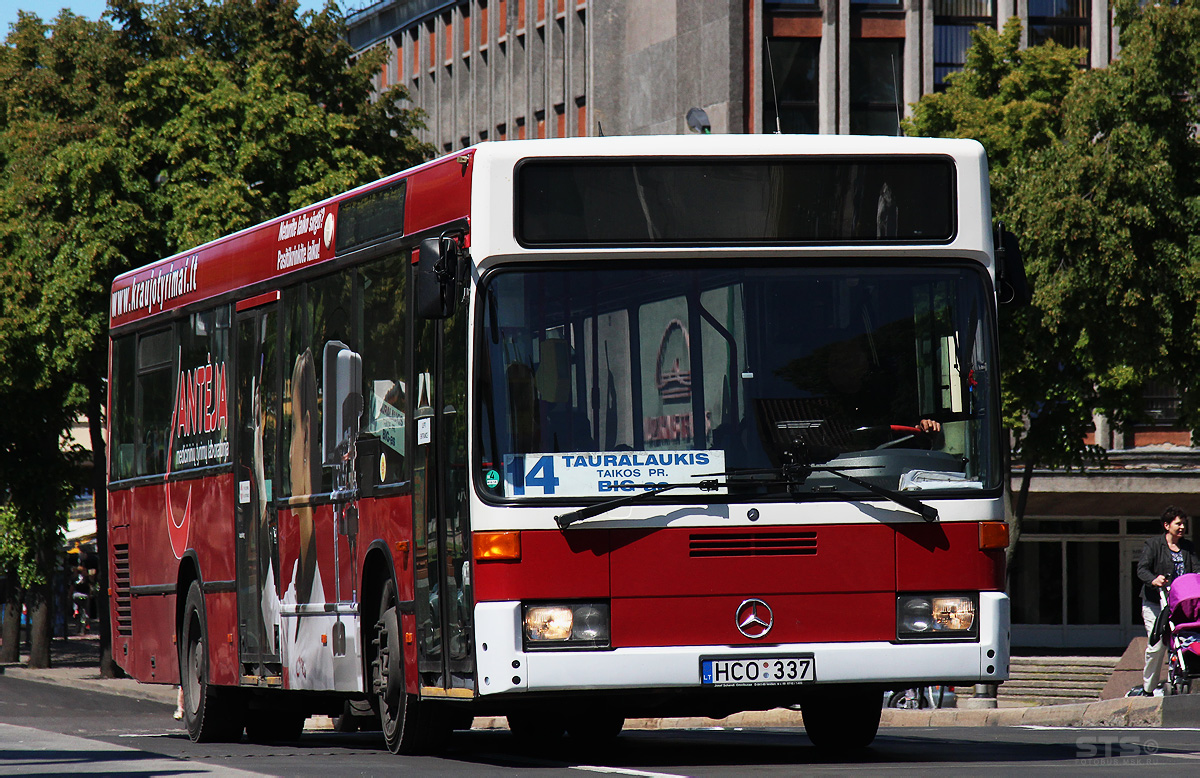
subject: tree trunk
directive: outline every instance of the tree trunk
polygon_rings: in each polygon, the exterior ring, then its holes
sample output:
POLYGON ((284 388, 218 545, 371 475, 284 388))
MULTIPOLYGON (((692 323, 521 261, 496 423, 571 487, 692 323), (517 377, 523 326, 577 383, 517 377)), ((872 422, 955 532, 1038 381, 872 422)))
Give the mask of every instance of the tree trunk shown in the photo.
POLYGON ((106 449, 102 425, 104 402, 103 390, 93 386, 89 407, 89 432, 93 457, 92 480, 97 531, 97 551, 99 558, 96 604, 99 620, 99 634, 100 644, 99 671, 101 676, 107 678, 123 677, 124 673, 113 659, 108 591, 109 581, 107 518, 107 482, 106 449))
POLYGON ((52 613, 51 584, 40 584, 31 588, 27 600, 30 623, 30 650, 28 666, 32 668, 49 668, 52 631, 52 613))
POLYGON ((15 571, 9 571, 3 590, 3 601, 0 605, 3 609, 3 623, 0 637, 0 663, 15 663, 19 661, 20 655, 20 626, 22 601, 20 589, 17 584, 15 571))
POLYGON ((1023 468, 1022 477, 1014 511, 1013 520, 1010 525, 1010 542, 1006 554, 1007 567, 1011 569, 1012 561, 1021 533, 1022 524, 1026 509, 1034 467, 1034 463, 1028 461, 1023 468))

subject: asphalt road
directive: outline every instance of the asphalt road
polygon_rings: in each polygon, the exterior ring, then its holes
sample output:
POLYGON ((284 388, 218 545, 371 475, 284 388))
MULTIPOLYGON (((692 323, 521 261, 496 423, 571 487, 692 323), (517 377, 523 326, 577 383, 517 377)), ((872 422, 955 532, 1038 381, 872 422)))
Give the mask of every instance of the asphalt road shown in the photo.
POLYGON ((585 773, 643 776, 717 776, 821 774, 954 774, 990 772, 1048 774, 1084 767, 1090 774, 1194 774, 1200 767, 1200 729, 1110 729, 999 727, 947 728, 883 728, 871 749, 859 756, 825 755, 815 749, 800 729, 628 730, 603 750, 578 752, 564 742, 537 749, 516 742, 504 729, 456 733, 447 752, 434 757, 397 757, 386 752, 378 733, 307 732, 295 745, 193 744, 171 717, 171 705, 0 676, 0 774, 184 775, 245 773, 285 776, 373 775, 408 772, 421 775, 578 775, 585 773))

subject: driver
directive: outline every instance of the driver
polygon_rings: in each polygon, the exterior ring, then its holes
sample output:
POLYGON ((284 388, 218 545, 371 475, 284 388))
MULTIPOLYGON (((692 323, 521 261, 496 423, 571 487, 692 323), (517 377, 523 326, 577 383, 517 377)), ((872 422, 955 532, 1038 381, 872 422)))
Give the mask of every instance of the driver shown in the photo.
MULTIPOLYGON (((826 379, 833 392, 833 397, 852 424, 859 426, 879 426, 892 424, 909 417, 905 413, 896 414, 895 407, 908 404, 897 401, 907 399, 898 396, 902 387, 901 382, 881 369, 877 359, 872 370, 872 360, 860 337, 831 347, 827 363, 826 379)), ((925 434, 940 432, 942 427, 938 421, 928 417, 918 419, 914 426, 925 434)))

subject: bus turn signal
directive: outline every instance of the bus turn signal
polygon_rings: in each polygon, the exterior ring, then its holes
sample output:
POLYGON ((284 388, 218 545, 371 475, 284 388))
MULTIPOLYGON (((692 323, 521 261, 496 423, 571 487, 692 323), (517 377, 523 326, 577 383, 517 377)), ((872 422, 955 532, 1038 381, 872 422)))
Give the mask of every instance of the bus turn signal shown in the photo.
POLYGON ((473 538, 474 553, 476 561, 495 560, 521 560, 521 553, 520 532, 514 531, 506 532, 475 532, 473 538))
POLYGON ((979 546, 980 550, 997 549, 1006 549, 1009 544, 1009 530, 1006 522, 980 522, 979 527, 979 546))

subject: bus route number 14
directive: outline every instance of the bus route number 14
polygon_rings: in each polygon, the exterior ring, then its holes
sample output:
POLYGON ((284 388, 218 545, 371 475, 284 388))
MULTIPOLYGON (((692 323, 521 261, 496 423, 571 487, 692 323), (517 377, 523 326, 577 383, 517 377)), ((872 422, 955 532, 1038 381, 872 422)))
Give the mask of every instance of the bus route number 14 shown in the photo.
POLYGON ((554 456, 546 455, 539 458, 527 472, 525 465, 525 456, 514 456, 508 466, 509 479, 513 486, 513 496, 523 496, 527 494, 527 489, 540 490, 542 495, 554 495, 561 480, 555 476, 554 456))

